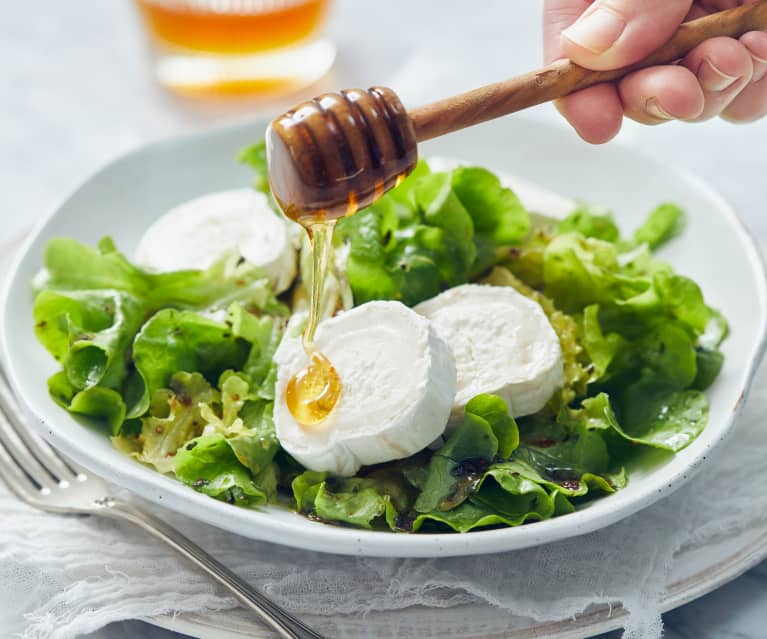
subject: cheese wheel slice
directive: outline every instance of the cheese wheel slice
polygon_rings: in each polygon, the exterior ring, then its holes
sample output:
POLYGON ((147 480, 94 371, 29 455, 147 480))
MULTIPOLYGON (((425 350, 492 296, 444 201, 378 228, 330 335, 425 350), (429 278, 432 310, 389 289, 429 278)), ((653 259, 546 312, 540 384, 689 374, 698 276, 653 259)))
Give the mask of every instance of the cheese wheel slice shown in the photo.
POLYGON ((455 357, 457 370, 457 388, 453 408, 453 418, 461 418, 467 402, 477 394, 490 393, 498 395, 504 399, 514 416, 528 415, 539 411, 563 383, 563 359, 559 339, 539 304, 522 295, 512 288, 473 284, 468 284, 453 288, 416 306, 414 310, 429 319, 437 332, 449 345, 455 357))
POLYGON ((444 432, 450 414, 456 387, 456 369, 452 353, 427 320, 399 302, 375 301, 361 305, 322 322, 317 330, 314 345, 333 363, 342 383, 341 395, 333 410, 325 420, 314 426, 303 426, 296 421, 286 405, 285 394, 289 380, 309 363, 299 335, 286 334, 275 356, 278 370, 274 416, 277 437, 285 450, 307 468, 343 476, 353 475, 363 466, 407 457, 425 448, 444 432))
POLYGON ((159 272, 207 268, 227 251, 236 250, 248 261, 264 269, 269 276, 275 292, 279 293, 289 288, 297 273, 297 253, 290 228, 294 225, 272 210, 265 195, 250 189, 238 189, 212 193, 193 199, 174 208, 158 219, 144 234, 135 253, 136 262, 148 270, 159 272))

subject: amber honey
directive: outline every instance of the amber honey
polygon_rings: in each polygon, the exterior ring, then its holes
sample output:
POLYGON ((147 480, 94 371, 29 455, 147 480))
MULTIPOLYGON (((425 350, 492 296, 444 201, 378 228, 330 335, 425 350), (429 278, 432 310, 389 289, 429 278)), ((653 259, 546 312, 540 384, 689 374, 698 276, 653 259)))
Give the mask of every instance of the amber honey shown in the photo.
POLYGON ((206 96, 252 94, 294 90, 317 80, 330 68, 335 56, 335 49, 330 42, 316 38, 328 11, 330 0, 135 0, 155 47, 157 78, 168 87, 185 94, 206 96))
POLYGON ((291 413, 297 422, 305 426, 312 426, 320 423, 326 419, 336 405, 342 390, 342 385, 339 375, 329 360, 322 353, 314 352, 309 365, 300 371, 290 380, 286 389, 286 403, 291 413))
POLYGON ((312 255, 312 283, 310 294, 309 316, 302 337, 304 350, 310 357, 310 363, 291 378, 286 389, 286 403, 291 413, 297 422, 305 426, 313 426, 325 420, 335 407, 342 390, 342 383, 339 375, 328 358, 314 347, 314 337, 320 318, 321 298, 332 255, 332 238, 336 220, 327 220, 317 217, 310 220, 302 219, 309 236, 312 255))
POLYGON ((202 52, 222 54, 251 54, 288 46, 307 38, 315 32, 325 17, 330 0, 288 0, 267 2, 239 1, 233 0, 217 3, 162 0, 138 0, 138 4, 151 33, 166 44, 202 52))

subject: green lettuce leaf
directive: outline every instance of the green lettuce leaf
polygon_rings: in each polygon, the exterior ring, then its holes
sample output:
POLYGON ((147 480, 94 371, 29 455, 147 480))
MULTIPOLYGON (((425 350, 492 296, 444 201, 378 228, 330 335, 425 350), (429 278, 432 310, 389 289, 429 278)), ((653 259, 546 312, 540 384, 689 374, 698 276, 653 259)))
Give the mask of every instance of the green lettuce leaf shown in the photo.
POLYGON ((417 171, 372 207, 340 222, 336 230, 335 243, 348 245, 346 276, 356 304, 378 299, 397 299, 410 306, 434 296, 445 288, 463 283, 489 269, 495 263, 497 247, 522 241, 530 229, 529 215, 511 190, 501 187, 499 179, 482 168, 461 168, 451 173, 430 173, 425 164, 420 164, 417 171))
POLYGON ((154 310, 169 307, 185 309, 218 309, 225 310, 234 302, 239 302, 248 308, 273 315, 284 316, 289 313, 288 308, 277 299, 271 287, 270 279, 263 269, 243 259, 234 252, 224 255, 207 269, 199 271, 181 271, 148 275, 151 287, 151 292, 147 299, 148 306, 154 310))
POLYGON ((43 288, 62 291, 117 290, 129 293, 141 300, 149 294, 150 285, 145 273, 130 263, 122 254, 117 251, 111 239, 103 238, 95 249, 70 238, 54 238, 47 242, 44 253, 44 277, 36 278, 35 282, 41 281, 43 288))
POLYGON ((609 428, 630 442, 673 452, 677 452, 692 443, 705 426, 708 416, 708 403, 704 393, 693 390, 677 390, 649 376, 629 386, 623 394, 621 409, 622 418, 619 422, 607 395, 602 393, 594 397, 583 400, 580 415, 596 428, 601 423, 603 428, 609 428))
POLYGON ((224 255, 206 270, 191 270, 166 273, 148 273, 131 264, 109 238, 101 239, 97 250, 70 238, 57 238, 49 241, 44 253, 45 277, 39 278, 41 288, 60 292, 73 291, 115 290, 129 294, 142 303, 147 312, 167 307, 197 309, 216 307, 225 309, 234 301, 240 301, 266 312, 279 315, 288 314, 285 306, 278 302, 271 289, 268 276, 263 270, 233 254, 224 255))
POLYGON ((451 183, 451 175, 446 173, 436 173, 422 177, 415 185, 416 204, 422 212, 424 222, 428 225, 442 230, 454 253, 450 271, 441 273, 447 280, 454 268, 466 273, 476 257, 476 248, 473 242, 474 232, 474 224, 472 218, 462 204, 451 183))
POLYGON ((144 319, 144 310, 140 302, 129 294, 113 290, 58 293, 51 290, 45 290, 36 296, 33 310, 36 337, 56 359, 61 362, 66 376, 75 389, 84 389, 99 385, 119 390, 128 373, 126 352, 144 319))
POLYGON ((172 375, 178 371, 198 371, 209 380, 215 380, 227 369, 240 369, 247 360, 248 350, 247 342, 234 336, 230 327, 203 317, 191 311, 163 309, 146 322, 135 339, 133 347, 133 357, 136 368, 144 383, 144 394, 131 416, 142 415, 156 390, 166 387, 172 375))
POLYGON ((394 529, 400 520, 399 513, 408 511, 412 502, 411 492, 402 476, 395 471, 377 471, 363 477, 341 478, 330 477, 327 473, 305 471, 293 480, 292 489, 299 511, 325 521, 349 524, 368 529, 373 528, 377 520, 385 521, 394 529))
POLYGON ((247 311, 240 303, 235 303, 228 309, 228 322, 231 326, 232 334, 247 341, 251 344, 250 351, 242 369, 242 374, 247 378, 252 396, 274 401, 274 387, 276 379, 277 367, 273 359, 282 337, 282 326, 280 321, 270 316, 259 316, 247 311))
POLYGON ((553 299, 557 307, 567 312, 577 312, 592 304, 616 304, 633 298, 645 292, 652 286, 647 278, 633 277, 621 274, 618 259, 617 249, 613 244, 592 238, 587 238, 577 233, 568 233, 554 238, 547 247, 544 254, 543 273, 546 294, 553 299))
POLYGON ((463 423, 452 433, 445 443, 431 458, 425 484, 415 504, 415 510, 422 513, 451 510, 469 498, 477 489, 485 472, 500 450, 505 457, 509 457, 519 443, 519 434, 515 423, 502 399, 492 395, 478 395, 467 404, 463 423))
POLYGON ((508 458, 519 445, 520 440, 518 427, 513 417, 509 414, 507 405, 499 396, 487 394, 480 394, 471 399, 466 406, 464 413, 480 417, 489 424, 498 443, 497 455, 503 458, 508 458))
POLYGON ((294 478, 291 484, 291 488, 297 505, 297 510, 305 514, 313 512, 315 500, 320 488, 324 482, 329 477, 329 473, 307 470, 294 478))
POLYGON ((489 238, 498 246, 506 246, 520 243, 530 231, 531 224, 528 212, 511 189, 503 187, 498 177, 486 169, 477 167, 461 167, 452 172, 451 186, 455 195, 471 216, 476 233, 489 238))
POLYGON ((273 402, 267 401, 260 397, 258 390, 253 391, 251 382, 242 374, 227 370, 219 379, 220 395, 198 405, 200 416, 205 426, 201 432, 205 435, 218 434, 223 435, 240 463, 249 469, 253 475, 260 474, 274 459, 279 447, 273 420, 273 402))
POLYGON ((515 473, 506 471, 498 467, 489 470, 479 492, 472 498, 473 502, 487 506, 511 521, 508 525, 519 525, 528 520, 543 520, 554 516, 556 491, 551 494, 540 484, 515 473), (486 478, 492 478, 491 482, 486 478))
POLYGON ((606 381, 608 377, 608 371, 618 355, 626 350, 628 345, 625 339, 619 333, 612 333, 604 334, 599 321, 599 305, 594 304, 586 307, 583 312, 582 321, 581 341, 585 352, 593 368, 591 372, 590 381, 606 381))
POLYGON ((272 463, 254 476, 240 463, 223 435, 215 434, 202 436, 189 442, 178 451, 174 459, 174 470, 177 478, 196 490, 214 498, 237 505, 251 507, 267 503, 275 497, 277 484, 275 468, 272 463))
POLYGON ((513 459, 526 462, 543 477, 562 486, 562 482, 579 482, 585 474, 606 475, 610 469, 610 456, 603 432, 587 422, 574 421, 568 424, 566 436, 559 441, 547 442, 545 447, 526 443, 524 438, 513 459))
POLYGON ((258 191, 271 196, 271 191, 269 183, 268 166, 265 140, 261 141, 243 148, 238 155, 238 160, 249 167, 254 170, 253 188, 258 191))
POLYGON ((703 392, 695 390, 677 390, 651 377, 644 377, 638 382, 628 387, 622 396, 621 413, 622 432, 631 440, 662 449, 677 452, 685 448, 695 440, 707 423, 709 410, 706 396, 703 392))
POLYGON ((644 336, 637 341, 638 355, 646 368, 653 371, 657 382, 681 389, 690 387, 697 376, 697 361, 696 350, 693 343, 693 339, 680 323, 673 323, 669 322, 655 326, 644 336))
POLYGON ((696 390, 703 391, 710 387, 718 376, 722 368, 724 361, 724 357, 720 350, 713 349, 709 349, 700 346, 696 350, 696 363, 697 373, 691 387, 696 390))
POLYGON ((371 529, 373 521, 384 514, 386 509, 386 497, 378 492, 374 482, 361 478, 352 478, 330 483, 327 480, 320 485, 314 500, 314 512, 317 517, 324 520, 347 523, 363 528, 371 529))
POLYGON ((637 245, 645 243, 654 250, 680 234, 684 230, 686 223, 686 217, 683 210, 675 204, 665 203, 653 210, 641 227, 637 229, 633 237, 633 244, 637 245))
POLYGON ((227 437, 227 441, 240 463, 249 469, 254 475, 258 474, 272 462, 279 448, 273 420, 273 402, 267 402, 260 398, 253 401, 246 399, 253 396, 248 383, 239 375, 235 374, 226 378, 221 385, 222 407, 222 417, 220 421, 206 411, 204 412, 207 422, 227 437))
POLYGON ((556 500, 559 496, 568 498, 585 496, 591 492, 598 491, 610 494, 625 485, 625 478, 621 470, 615 473, 596 474, 567 466, 560 460, 543 452, 527 447, 521 447, 514 459, 494 465, 488 472, 502 485, 508 485, 508 481, 522 479, 545 489, 552 500, 551 511, 543 511, 539 508, 537 513, 548 512, 553 516, 556 506, 556 500))
POLYGON ((620 233, 611 212, 581 203, 578 208, 558 224, 558 234, 564 234, 576 232, 587 238, 593 238, 612 243, 619 241, 620 233))
POLYGON ((65 372, 61 371, 52 376, 48 381, 49 392, 55 402, 70 412, 90 418, 105 424, 113 435, 118 433, 125 419, 126 413, 126 406, 120 394, 116 390, 96 386, 80 390, 74 388, 65 372))
MULTIPOLYGON (((98 386, 119 392, 127 420, 145 414, 154 391, 167 385, 171 374, 180 371, 201 371, 212 381, 226 369, 243 367, 249 347, 245 339, 236 339, 228 328, 205 319, 186 309, 215 309, 236 306, 242 314, 285 315, 288 309, 277 300, 263 271, 234 255, 224 256, 207 270, 152 274, 135 267, 117 250, 111 240, 104 238, 95 249, 65 237, 50 241, 46 247, 44 276, 36 278, 37 291, 34 308, 35 329, 38 339, 62 365, 65 375, 74 389, 85 390, 98 386)), ((263 341, 260 334, 252 337, 251 354, 246 372, 257 377, 263 398, 273 398, 274 370, 265 364, 279 340, 279 322, 262 321, 271 331, 268 340, 263 341)), ((108 416, 114 420, 120 413, 113 406, 108 416)))
POLYGON ((157 389, 153 392, 148 414, 141 419, 141 429, 139 433, 123 435, 112 440, 116 446, 142 463, 152 465, 158 472, 165 473, 173 472, 174 467, 174 457, 179 449, 189 441, 201 435, 206 425, 206 420, 203 414, 204 407, 220 401, 220 394, 198 373, 177 372, 170 378, 168 388, 157 389))
POLYGON ((490 507, 473 500, 469 500, 448 511, 438 511, 417 515, 409 524, 407 530, 418 532, 425 524, 432 523, 442 524, 456 532, 465 533, 478 528, 503 525, 510 526, 515 526, 522 522, 519 517, 507 518, 490 507))

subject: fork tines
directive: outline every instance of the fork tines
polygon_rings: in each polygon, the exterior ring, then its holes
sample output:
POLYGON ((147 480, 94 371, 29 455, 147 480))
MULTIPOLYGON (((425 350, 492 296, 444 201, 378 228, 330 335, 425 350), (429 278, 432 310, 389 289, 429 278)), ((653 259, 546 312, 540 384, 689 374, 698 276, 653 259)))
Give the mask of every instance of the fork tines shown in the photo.
POLYGON ((84 471, 74 464, 63 460, 44 440, 26 426, 20 416, 20 408, 10 389, 6 373, 0 365, 0 475, 14 492, 21 498, 27 500, 50 493, 55 487, 66 487, 73 481, 84 478, 84 471))

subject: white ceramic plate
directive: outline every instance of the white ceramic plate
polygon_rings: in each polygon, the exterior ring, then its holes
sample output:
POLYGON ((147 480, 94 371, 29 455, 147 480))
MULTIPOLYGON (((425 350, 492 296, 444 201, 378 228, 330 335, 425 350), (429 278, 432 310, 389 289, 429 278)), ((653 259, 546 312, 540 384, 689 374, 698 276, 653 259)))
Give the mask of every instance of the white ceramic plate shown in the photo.
POLYGON ((45 381, 57 365, 34 339, 29 282, 41 264, 44 245, 51 237, 70 236, 93 244, 103 235, 111 235, 123 251, 131 254, 143 230, 160 214, 182 201, 215 190, 240 187, 252 178, 235 160, 239 148, 263 135, 266 123, 262 121, 149 145, 112 163, 85 182, 32 235, 13 268, 5 294, 0 332, 12 383, 41 433, 63 452, 95 472, 151 500, 198 519, 242 535, 313 550, 356 555, 418 557, 478 554, 523 548, 593 531, 644 508, 680 486, 703 464, 709 451, 727 435, 744 397, 762 349, 767 319, 767 291, 763 266, 752 240, 728 205, 703 182, 620 144, 591 148, 563 129, 516 117, 477 127, 421 146, 422 154, 455 157, 528 179, 550 189, 613 208, 623 229, 633 229, 656 204, 671 199, 689 212, 689 229, 665 249, 665 258, 700 283, 709 303, 725 311, 733 333, 724 346, 726 358, 722 373, 710 392, 710 424, 693 444, 673 458, 656 456, 648 470, 633 473, 626 489, 566 516, 515 528, 459 534, 401 534, 355 530, 318 523, 277 507, 248 511, 209 498, 118 453, 102 432, 82 426, 49 398, 45 381))

